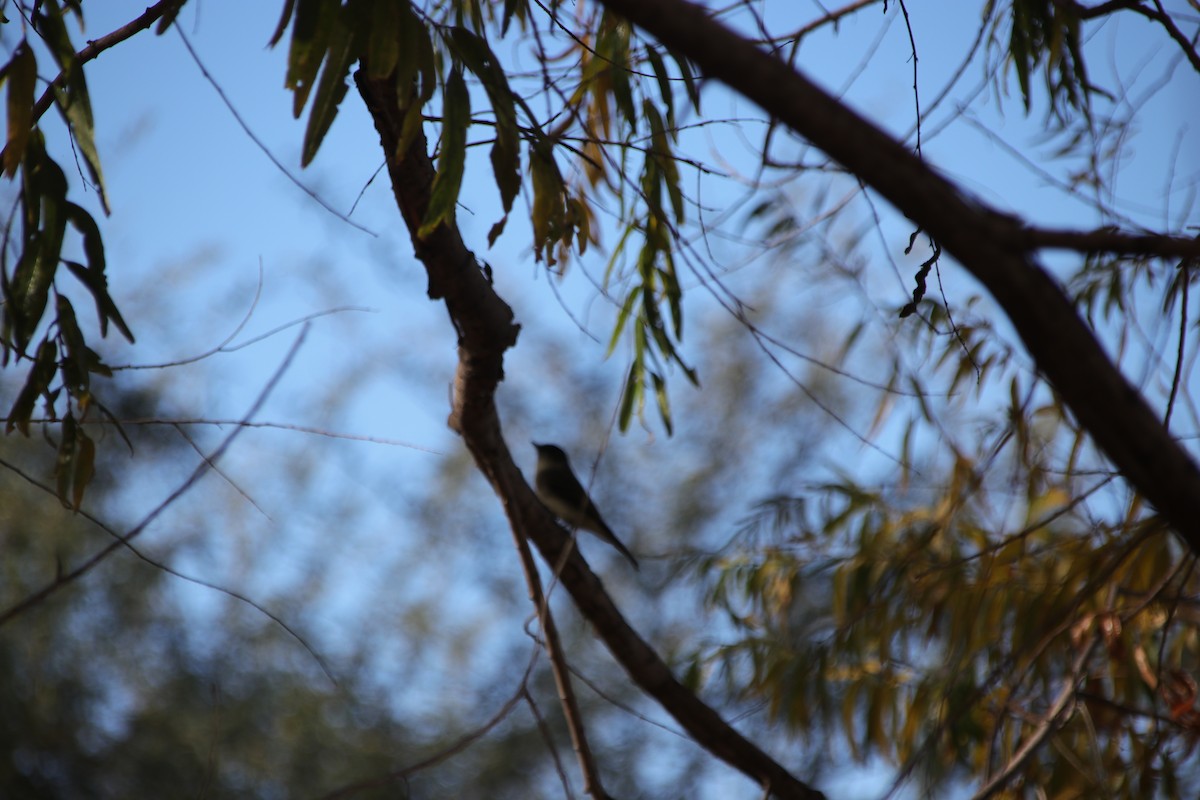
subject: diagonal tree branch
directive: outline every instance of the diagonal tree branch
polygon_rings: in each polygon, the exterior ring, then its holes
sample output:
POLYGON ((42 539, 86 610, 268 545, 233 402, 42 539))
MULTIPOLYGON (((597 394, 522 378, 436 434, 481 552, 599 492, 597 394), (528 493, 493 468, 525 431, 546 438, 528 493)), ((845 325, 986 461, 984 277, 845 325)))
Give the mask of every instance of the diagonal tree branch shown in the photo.
POLYGON ((502 503, 515 535, 531 539, 549 564, 563 564, 558 578, 615 658, 641 688, 658 701, 702 747, 738 769, 776 797, 821 800, 824 796, 799 780, 743 736, 678 681, 664 661, 627 622, 569 538, 540 503, 515 464, 503 438, 493 395, 503 375, 503 354, 516 342, 519 326, 514 323, 512 310, 496 293, 463 242, 457 229, 443 224, 423 239, 416 236, 427 209, 434 172, 423 133, 417 134, 406 152, 397 152, 404 115, 394 79, 369 79, 364 70, 355 73, 356 84, 380 135, 396 201, 412 237, 415 252, 427 271, 429 298, 444 301, 458 336, 458 361, 449 426, 458 433, 502 503))
POLYGON ((1130 483, 1166 517, 1195 554, 1200 554, 1200 470, 1132 385, 1120 373, 1057 284, 1031 253, 1038 243, 1022 220, 999 212, 966 195, 902 145, 791 67, 712 18, 707 10, 687 0, 599 0, 606 6, 691 60, 706 77, 723 82, 758 105, 847 168, 928 233, 987 288, 1006 313, 1033 357, 1089 434, 1130 483))

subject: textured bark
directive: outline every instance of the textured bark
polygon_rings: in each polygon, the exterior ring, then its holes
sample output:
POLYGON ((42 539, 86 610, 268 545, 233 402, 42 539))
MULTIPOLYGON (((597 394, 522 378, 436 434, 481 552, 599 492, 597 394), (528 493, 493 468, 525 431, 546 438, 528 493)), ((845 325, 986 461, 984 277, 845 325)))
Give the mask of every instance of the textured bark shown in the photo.
MULTIPOLYGON (((1040 238, 1016 218, 1000 213, 965 195, 905 147, 779 59, 763 51, 708 15, 706 10, 685 0, 598 0, 695 64, 705 77, 725 83, 835 159, 922 228, 986 287, 1008 316, 1035 361, 1085 429, 1125 478, 1165 516, 1195 554, 1200 554, 1200 470, 1113 363, 1060 288, 1032 254, 1040 238)), ((1196 253, 1189 245, 1175 238, 1169 252, 1196 253)), ((1064 244, 1067 237, 1047 235, 1049 247, 1064 244)), ((1103 236, 1096 236, 1095 245, 1104 246, 1103 236)))

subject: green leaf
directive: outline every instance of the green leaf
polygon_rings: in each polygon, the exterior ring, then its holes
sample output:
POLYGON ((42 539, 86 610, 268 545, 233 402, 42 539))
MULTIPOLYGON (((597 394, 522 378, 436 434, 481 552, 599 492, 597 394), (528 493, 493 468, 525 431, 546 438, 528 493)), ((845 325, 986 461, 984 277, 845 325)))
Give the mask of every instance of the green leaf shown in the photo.
POLYGON ((62 368, 68 394, 79 395, 86 392, 89 385, 87 355, 88 350, 71 303, 64 295, 56 295, 56 322, 64 344, 64 361, 62 368))
POLYGON ((395 0, 372 0, 370 12, 361 16, 368 27, 366 40, 367 44, 365 63, 367 75, 372 78, 384 78, 391 74, 399 61, 401 37, 401 9, 403 5, 395 0))
POLYGON ((535 258, 540 261, 544 252, 557 241, 564 212, 563 195, 564 189, 562 179, 549 146, 543 143, 535 143, 530 149, 529 153, 533 191, 532 218, 535 258))
POLYGON ((528 7, 525 0, 505 0, 501 33, 503 37, 506 33, 512 18, 516 16, 520 21, 524 22, 528 15, 528 7))
POLYGON ((74 468, 72 474, 72 507, 76 512, 80 509, 85 491, 95 474, 95 443, 82 428, 79 428, 76 454, 74 460, 74 468))
POLYGON ((24 225, 21 256, 14 270, 12 280, 5 282, 5 327, 11 332, 18 351, 23 352, 33 336, 42 317, 57 268, 66 224, 64 211, 66 180, 61 170, 44 152, 39 138, 30 142, 37 145, 29 149, 23 173, 21 201, 24 225))
POLYGON ((92 216, 83 208, 73 203, 65 203, 67 220, 82 235, 84 252, 88 263, 87 267, 72 261, 63 260, 73 274, 88 288, 96 303, 102 336, 107 336, 108 321, 112 321, 130 343, 136 341, 107 291, 106 262, 103 241, 97 224, 92 216))
POLYGON ((657 49, 648 45, 645 49, 646 57, 656 78, 663 103, 667 110, 667 121, 671 128, 675 127, 673 99, 673 92, 668 71, 657 49))
POLYGON ((640 380, 641 371, 639 362, 635 360, 635 362, 631 367, 626 381, 625 388, 621 401, 618 420, 620 430, 624 431, 628 429, 635 405, 639 405, 642 394, 642 388, 640 380))
POLYGON ((668 436, 673 435, 673 427, 668 395, 665 382, 660 375, 654 372, 650 372, 654 387, 657 404, 659 412, 668 436))
POLYGON ((437 174, 432 185, 429 207, 418 233, 422 239, 444 222, 452 220, 461 184, 465 164, 466 132, 470 124, 470 100, 460 68, 454 68, 447 80, 444 95, 444 101, 441 146, 437 174))
POLYGON ((623 331, 629 316, 640 294, 639 289, 633 289, 626 297, 619 312, 605 356, 607 358, 611 356, 614 351, 623 331))
POLYGON ((7 107, 7 138, 2 157, 3 171, 8 178, 14 176, 23 159, 33 124, 32 114, 36 84, 36 58, 33 51, 23 40, 17 47, 10 62, 6 65, 4 75, 8 82, 7 107))
POLYGON ((328 52, 317 88, 303 142, 301 161, 302 166, 307 166, 315 156, 337 113, 338 107, 348 91, 346 80, 351 64, 358 58, 354 46, 355 36, 347 25, 336 24, 333 30, 328 52))
POLYGON ((21 391, 10 409, 6 426, 6 432, 10 432, 16 427, 25 436, 29 435, 29 422, 38 397, 47 392, 56 372, 57 350, 55 343, 47 338, 39 346, 35 362, 21 391))
POLYGON ((316 80, 317 74, 325 57, 333 30, 341 26, 339 17, 337 0, 297 0, 285 87, 293 91, 293 116, 298 119, 303 111, 316 80))
POLYGON ((102 336, 106 336, 108 322, 112 322, 130 343, 134 343, 135 339, 112 299, 107 292, 107 279, 103 273, 70 260, 62 261, 75 277, 84 284, 92 295, 97 307, 97 315, 100 321, 101 331, 102 336))
POLYGON ((52 55, 65 77, 64 82, 53 90, 55 103, 69 129, 106 214, 111 213, 104 184, 98 151, 95 144, 94 123, 89 94, 83 70, 76 62, 75 50, 63 20, 63 14, 55 0, 45 0, 46 12, 39 12, 35 17, 36 25, 52 55))
POLYGON ((78 426, 72 414, 68 413, 62 421, 61 436, 54 473, 55 473, 57 495, 64 506, 70 506, 69 496, 73 471, 73 464, 75 455, 76 437, 78 426))
POLYGON ((688 96, 696 113, 700 113, 700 101, 699 88, 694 75, 692 67, 688 59, 672 49, 668 48, 667 51, 675 61, 679 69, 688 96))
POLYGON ((479 78, 491 102, 496 121, 496 139, 490 154, 491 162, 505 213, 509 212, 521 186, 519 150, 519 136, 514 98, 506 76, 497 59, 485 40, 465 28, 457 27, 451 30, 450 42, 456 54, 467 68, 479 78))

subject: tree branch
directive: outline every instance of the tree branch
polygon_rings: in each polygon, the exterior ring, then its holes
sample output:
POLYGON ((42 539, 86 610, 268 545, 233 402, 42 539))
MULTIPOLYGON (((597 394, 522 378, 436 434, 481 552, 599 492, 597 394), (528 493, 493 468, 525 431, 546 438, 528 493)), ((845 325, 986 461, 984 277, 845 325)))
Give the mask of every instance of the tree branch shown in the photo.
POLYGON ((1139 234, 1124 232, 1114 228, 1103 228, 1091 231, 1078 231, 1066 229, 1047 229, 1026 227, 1023 232, 1022 245, 1030 250, 1046 248, 1072 250, 1083 253, 1094 253, 1101 252, 1129 256, 1164 258, 1200 259, 1200 237, 1187 238, 1150 234, 1139 234))
POLYGON ((1200 471, 1187 452, 1172 438, 1137 390, 1121 375, 1055 281, 1029 253, 1023 221, 1001 213, 968 196, 912 154, 908 149, 785 63, 768 54, 708 15, 708 10, 685 0, 600 0, 606 6, 690 59, 707 77, 721 81, 754 102, 847 168, 930 234, 989 290, 1008 316, 1031 354, 1080 422, 1128 481, 1164 515, 1196 554, 1200 554, 1200 471))
POLYGON ((548 563, 563 565, 558 577, 580 611, 634 681, 672 715, 698 744, 739 770, 779 798, 822 800, 825 796, 800 781, 744 737, 677 680, 663 660, 626 621, 569 538, 535 496, 516 465, 504 441, 493 395, 503 375, 503 354, 516 341, 518 330, 510 308, 499 298, 465 246, 457 229, 443 224, 423 240, 416 235, 426 211, 434 172, 423 133, 416 134, 407 152, 397 152, 404 113, 392 78, 372 80, 361 70, 355 74, 356 84, 379 133, 398 207, 410 231, 416 254, 428 272, 430 299, 443 299, 458 335, 459 359, 448 425, 460 434, 481 472, 492 485, 515 532, 532 540, 548 563))
POLYGON ((97 57, 100 53, 148 28, 164 14, 173 4, 173 0, 160 0, 160 2, 146 8, 140 16, 110 33, 90 41, 75 54, 73 63, 61 72, 51 81, 42 95, 33 107, 32 121, 35 125, 48 109, 53 102, 55 91, 65 83, 67 72, 97 57))

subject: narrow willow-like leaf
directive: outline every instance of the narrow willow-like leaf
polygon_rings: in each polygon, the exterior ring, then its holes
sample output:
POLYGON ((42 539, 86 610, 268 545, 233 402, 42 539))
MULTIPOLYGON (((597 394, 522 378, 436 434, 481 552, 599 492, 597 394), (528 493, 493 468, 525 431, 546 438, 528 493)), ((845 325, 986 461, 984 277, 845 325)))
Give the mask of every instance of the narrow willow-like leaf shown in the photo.
POLYGON ((32 115, 37 67, 35 53, 23 40, 17 47, 5 71, 5 77, 8 83, 7 104, 7 138, 3 153, 3 172, 8 177, 13 177, 23 158, 33 124, 32 115))
POLYGON ((344 23, 334 27, 328 52, 318 84, 303 142, 301 164, 306 167, 315 156, 336 115, 340 104, 348 91, 347 78, 351 64, 358 58, 354 48, 355 37, 349 26, 344 23))
POLYGON ((521 186, 519 151, 519 138, 514 97, 504 72, 486 41, 465 28, 457 27, 451 30, 451 42, 456 53, 465 65, 482 83, 492 105, 496 126, 496 139, 490 154, 493 170, 505 213, 509 212, 521 186))
POLYGON ((401 37, 401 12, 402 4, 393 0, 372 0, 369 14, 364 14, 360 24, 365 24, 367 28, 366 35, 367 46, 365 63, 368 76, 372 78, 384 78, 392 73, 399 61, 401 37))
POLYGON ((337 0, 297 0, 285 87, 293 91, 293 116, 298 119, 301 115, 314 85, 322 62, 325 57, 333 31, 340 26, 337 0))
POLYGON ((70 506, 70 495, 71 481, 74 471, 73 466, 76 448, 76 437, 78 426, 73 415, 67 414, 62 421, 61 430, 61 439, 59 445, 55 467, 56 491, 58 497, 64 506, 70 506))
POLYGON ((445 86, 441 145, 437 173, 432 186, 429 206, 424 220, 418 232, 418 237, 425 237, 440 224, 452 220, 461 184, 465 164, 466 132, 470 124, 470 101, 461 70, 454 68, 447 80, 445 86))
POLYGON ((47 390, 56 373, 57 348, 53 340, 47 339, 40 344, 34 364, 21 391, 17 397, 7 416, 6 433, 16 428, 25 436, 29 436, 29 423, 37 398, 47 390))
POLYGON ((85 492, 95 473, 95 456, 96 450, 94 442, 81 427, 78 431, 77 442, 71 481, 72 486, 71 503, 73 510, 78 511, 81 507, 85 492))

